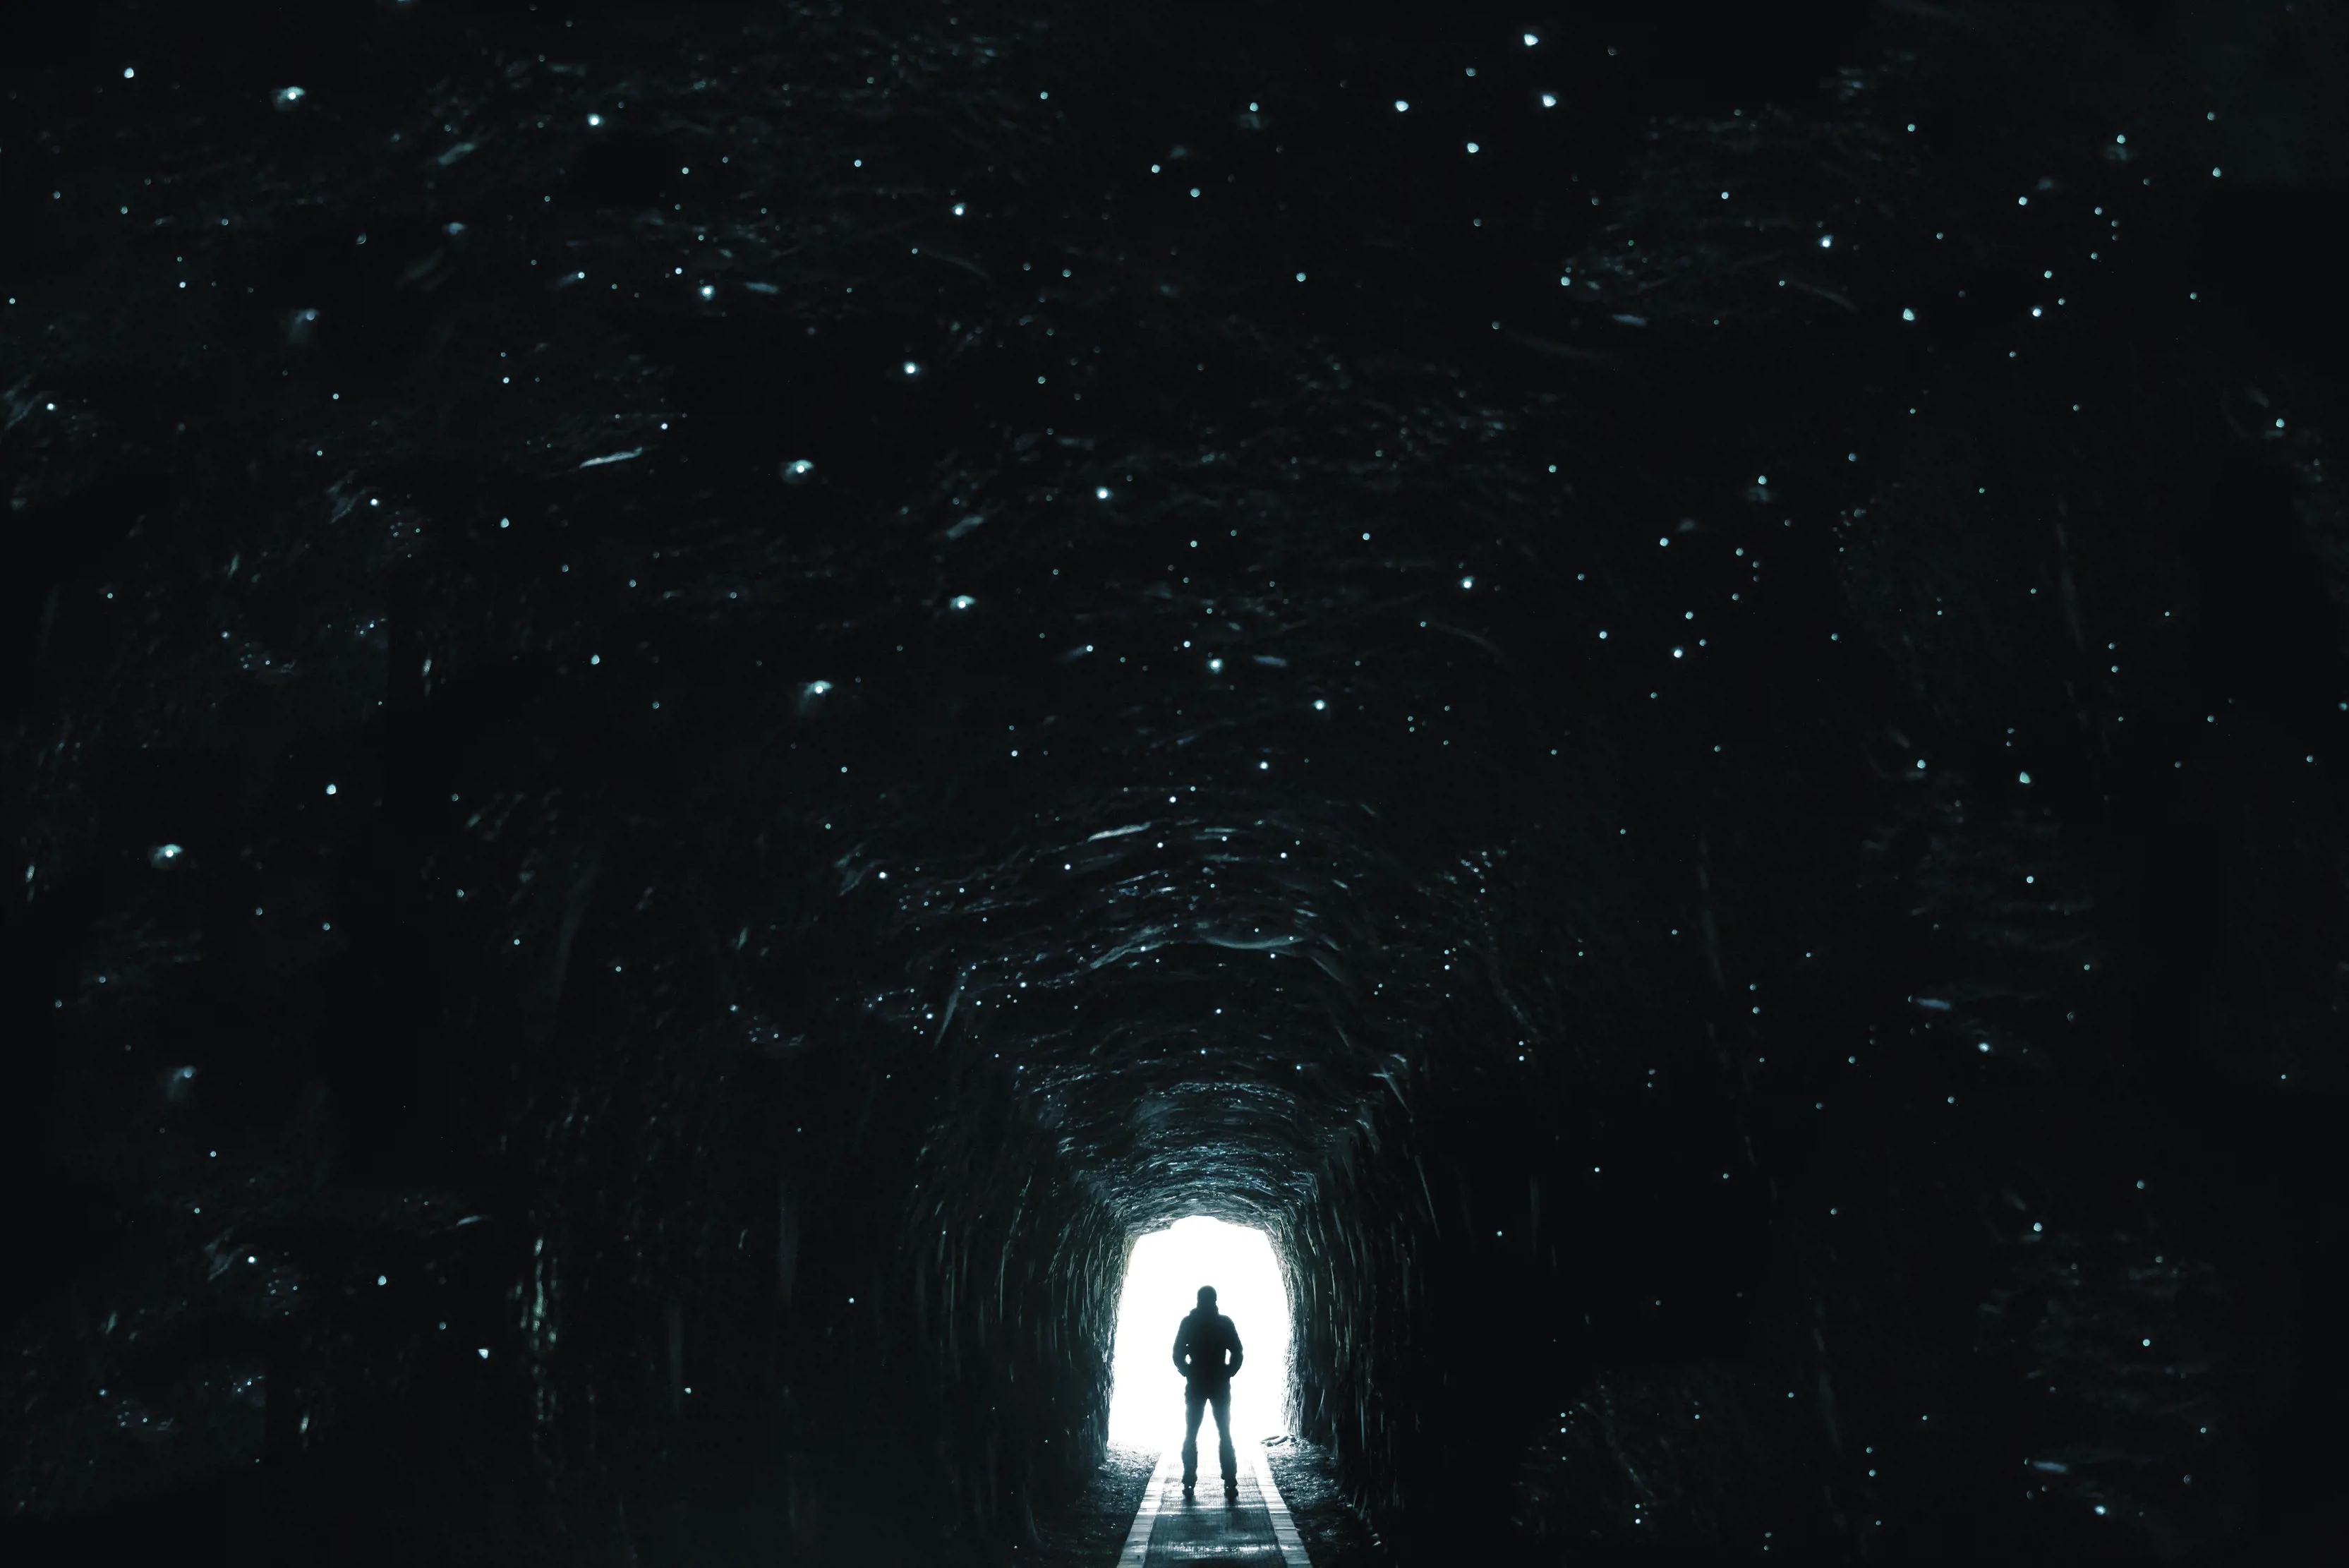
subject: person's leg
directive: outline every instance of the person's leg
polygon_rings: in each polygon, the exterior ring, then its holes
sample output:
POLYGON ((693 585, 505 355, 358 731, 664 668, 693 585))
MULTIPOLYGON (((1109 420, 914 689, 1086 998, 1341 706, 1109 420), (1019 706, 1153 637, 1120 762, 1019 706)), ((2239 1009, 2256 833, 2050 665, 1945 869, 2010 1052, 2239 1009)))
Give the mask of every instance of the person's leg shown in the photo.
POLYGON ((1237 1474, 1237 1458, 1230 1433, 1230 1394, 1227 1386, 1216 1394, 1213 1398, 1213 1413, 1218 1437, 1218 1457, 1222 1476, 1227 1489, 1236 1486, 1237 1474))
POLYGON ((1181 1451, 1183 1469, 1183 1483, 1187 1490, 1195 1484, 1197 1466, 1197 1435, 1203 1415, 1204 1395, 1195 1386, 1185 1386, 1185 1434, 1181 1451))

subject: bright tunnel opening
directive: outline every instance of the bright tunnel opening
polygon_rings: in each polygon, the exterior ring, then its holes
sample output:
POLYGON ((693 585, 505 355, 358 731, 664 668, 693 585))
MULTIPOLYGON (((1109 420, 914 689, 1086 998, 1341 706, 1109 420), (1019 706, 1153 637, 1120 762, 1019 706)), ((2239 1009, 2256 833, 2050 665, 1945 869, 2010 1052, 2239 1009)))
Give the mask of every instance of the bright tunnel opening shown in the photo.
MULTIPOLYGON (((1185 1379, 1173 1364, 1173 1345, 1184 1317, 1193 1310, 1201 1285, 1216 1287, 1218 1311, 1232 1320, 1244 1349, 1243 1369, 1231 1381, 1232 1435, 1236 1445, 1286 1431, 1290 1359, 1289 1308, 1278 1262, 1268 1233, 1195 1215, 1137 1239, 1128 1262, 1113 1344, 1108 1440, 1117 1446, 1162 1450, 1178 1447, 1184 1436, 1185 1379)), ((1200 1440, 1204 1470, 1214 1471, 1214 1417, 1204 1413, 1200 1440)))

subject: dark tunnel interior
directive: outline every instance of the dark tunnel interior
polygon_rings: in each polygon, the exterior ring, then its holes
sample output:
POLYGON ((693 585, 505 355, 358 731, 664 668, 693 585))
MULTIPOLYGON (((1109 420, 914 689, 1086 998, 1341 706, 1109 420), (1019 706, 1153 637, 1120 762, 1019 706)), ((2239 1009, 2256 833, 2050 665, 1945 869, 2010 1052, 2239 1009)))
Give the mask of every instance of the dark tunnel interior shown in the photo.
POLYGON ((259 1564, 1112 1563, 1143 1474, 1107 1437, 1113 1331, 1136 1239, 1195 1214, 1265 1231, 1282 1265, 1294 1361, 1272 1464, 1314 1564, 2317 1564, 2349 1561, 2342 1113, 2349 1087, 2343 305, 2333 244, 2349 182, 2349 16, 2286 0, 1578 5, 378 0, 332 8, 245 3, 21 10, 0 20, 0 461, 12 530, 0 677, 8 838, 5 1146, 13 1213, 0 1558, 259 1564))

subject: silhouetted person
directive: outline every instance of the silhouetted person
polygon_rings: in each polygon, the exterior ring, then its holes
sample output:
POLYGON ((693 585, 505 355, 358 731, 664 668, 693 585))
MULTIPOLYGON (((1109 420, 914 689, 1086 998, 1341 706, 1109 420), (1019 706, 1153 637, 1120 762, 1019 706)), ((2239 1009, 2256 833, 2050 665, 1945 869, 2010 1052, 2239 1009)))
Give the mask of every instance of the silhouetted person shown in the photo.
POLYGON ((1196 1309, 1183 1320, 1173 1347, 1174 1365, 1186 1376, 1186 1429, 1182 1449, 1184 1491, 1187 1497, 1193 1493, 1197 1469, 1197 1438, 1204 1406, 1212 1406, 1218 1437, 1218 1457, 1227 1499, 1237 1497, 1237 1459, 1230 1434, 1230 1378, 1241 1366, 1244 1352, 1233 1321, 1217 1312, 1216 1289, 1208 1285, 1198 1290, 1196 1309))

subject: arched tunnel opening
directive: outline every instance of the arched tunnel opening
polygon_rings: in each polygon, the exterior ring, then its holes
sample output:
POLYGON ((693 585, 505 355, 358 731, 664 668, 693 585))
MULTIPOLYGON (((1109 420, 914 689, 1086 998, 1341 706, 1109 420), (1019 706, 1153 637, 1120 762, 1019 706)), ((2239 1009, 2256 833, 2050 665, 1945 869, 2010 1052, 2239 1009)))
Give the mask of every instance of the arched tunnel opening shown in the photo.
POLYGON ((2321 266, 2349 165, 2337 111, 2349 12, 2273 5, 1841 4, 1715 18, 1681 0, 1532 17, 1464 7, 926 0, 676 6, 412 0, 315 19, 118 5, 0 41, 0 463, 16 546, 1 579, 5 992, 9 1392, 0 1423, 0 1561, 601 1568, 1551 1564, 2275 1564, 2344 1561, 2349 1213, 2336 1168, 2349 995, 2340 308, 2321 266), (1237 1337, 1231 1497, 1209 1418, 1181 1494, 1190 1349, 1237 1337))
POLYGON ((1249 1326, 1241 1339, 1247 1377, 1231 1389, 1230 1434, 1237 1443, 1286 1434, 1291 1428, 1291 1267, 1278 1254, 1268 1231, 1195 1213, 1135 1238, 1120 1283, 1106 1432, 1107 1442, 1152 1452, 1164 1448, 1183 1422, 1185 1377, 1174 1355, 1182 1319, 1196 1307, 1201 1288, 1215 1291, 1217 1313, 1249 1326))

